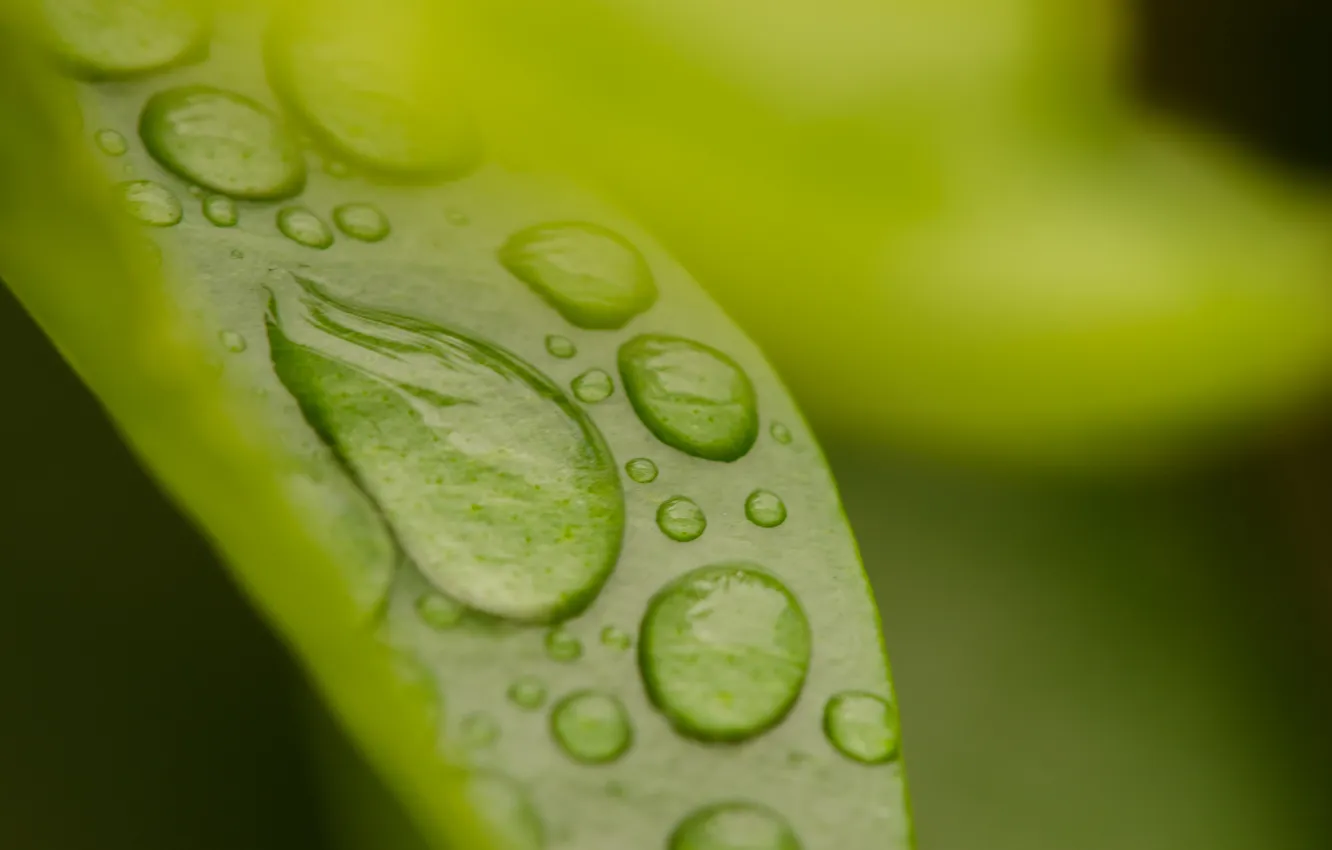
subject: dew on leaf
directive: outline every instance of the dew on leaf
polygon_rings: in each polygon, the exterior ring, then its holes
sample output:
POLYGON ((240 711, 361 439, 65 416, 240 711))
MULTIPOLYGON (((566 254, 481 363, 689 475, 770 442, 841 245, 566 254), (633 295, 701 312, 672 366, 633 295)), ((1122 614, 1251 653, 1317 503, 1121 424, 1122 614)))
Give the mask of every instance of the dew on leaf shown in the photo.
POLYGON ((134 218, 144 224, 157 227, 169 227, 177 224, 183 219, 183 209, 179 200, 171 190, 161 184, 147 180, 137 180, 119 184, 119 190, 123 207, 134 218))
POLYGON ((792 443, 792 434, 788 427, 782 423, 778 422, 774 422, 770 428, 770 432, 773 439, 779 444, 786 445, 792 443))
POLYGON ((489 746, 500 738, 500 729, 496 721, 490 715, 478 712, 464 716, 460 723, 460 733, 463 744, 469 748, 480 748, 489 746))
POLYGON ((650 483, 658 477, 658 469, 655 463, 647 458, 635 458, 626 463, 626 472, 630 479, 637 483, 644 484, 650 483))
POLYGON ((419 616, 424 623, 435 630, 447 630, 455 627, 461 623, 466 613, 466 608, 454 599, 439 593, 430 592, 422 595, 417 599, 416 608, 419 616))
POLYGON ((561 359, 570 359, 577 355, 577 349, 573 341, 564 336, 556 335, 548 335, 545 340, 545 346, 548 353, 552 356, 561 359))
POLYGON ((382 211, 370 204, 360 203, 353 203, 339 206, 333 210, 333 217, 338 229, 348 236, 363 242, 380 242, 390 234, 389 221, 382 211))
POLYGON ((51 47, 67 67, 78 76, 90 79, 124 78, 149 73, 181 63, 202 52, 208 33, 208 25, 198 0, 41 0, 39 8, 45 20, 51 47))
POLYGON ((765 528, 773 528, 782 524, 787 519, 787 509, 780 497, 769 491, 760 489, 752 492, 745 501, 745 514, 749 521, 758 526, 765 528))
POLYGON ((94 142, 103 153, 109 156, 116 157, 124 155, 128 149, 128 142, 121 133, 113 129, 103 129, 96 132, 94 136, 94 142))
POLYGON ((247 347, 247 341, 243 335, 237 332, 228 330, 225 330, 219 333, 219 340, 223 348, 227 351, 233 353, 240 353, 245 351, 247 347))
POLYGON ((648 265, 636 248, 618 234, 597 225, 582 223, 554 223, 534 226, 514 234, 499 251, 499 260, 515 277, 524 282, 575 326, 588 329, 618 329, 655 302, 657 289, 648 265))
POLYGON ((327 224, 315 214, 306 208, 297 206, 291 206, 280 209, 277 215, 277 223, 279 230, 284 236, 301 245, 320 250, 328 249, 333 243, 334 237, 327 224))
POLYGON ((670 539, 680 542, 690 542, 700 537, 706 529, 707 523, 706 516, 700 507, 688 497, 676 496, 665 501, 659 506, 656 516, 657 523, 661 531, 670 539))
POLYGON ((655 595, 644 618, 639 639, 641 672, 652 702, 683 735, 708 741, 738 741, 753 737, 772 727, 786 715, 800 694, 809 666, 812 642, 808 622, 797 600, 777 578, 752 563, 725 563, 697 569, 666 585, 655 595))
POLYGON ((541 708, 545 703, 547 696, 547 688, 542 681, 533 677, 523 677, 512 683, 507 691, 508 699, 515 705, 524 710, 532 711, 541 708))
POLYGON ((234 200, 224 195, 213 194, 205 197, 202 202, 202 210, 205 217, 209 222, 218 227, 233 227, 238 223, 239 217, 238 209, 234 200))
POLYGON ((830 699, 824 710, 824 731, 834 747, 847 757, 866 764, 881 764, 893 760, 898 753, 900 729, 896 710, 888 701, 876 695, 863 692, 843 692, 830 699))
POLYGON ((592 369, 576 377, 571 384, 572 391, 578 400, 590 404, 602 402, 614 394, 614 384, 609 374, 599 369, 592 369))
POLYGON ((687 817, 675 828, 668 842, 668 850, 801 850, 801 844, 783 818, 771 809, 750 802, 731 802, 711 805, 698 810, 687 817))
POLYGON ((551 733, 562 750, 574 760, 587 764, 605 764, 620 758, 631 746, 633 737, 632 726, 626 710, 620 700, 612 696, 592 691, 580 691, 566 697, 554 706, 551 715, 551 733))
POLYGON ((337 179, 344 179, 350 176, 351 172, 350 168, 344 161, 336 159, 325 159, 323 163, 322 169, 324 173, 337 179))
POLYGON ((601 643, 608 648, 622 651, 630 648, 632 644, 632 636, 624 630, 614 626, 607 626, 602 629, 600 636, 601 643))
POLYGON ((546 653, 553 660, 566 663, 578 660, 583 655, 583 647, 581 642, 578 638, 562 627, 556 627, 547 632, 544 642, 546 653))
POLYGON ((140 117, 139 132, 147 150, 163 166, 179 176, 210 191, 241 199, 274 200, 292 197, 305 188, 306 168, 299 146, 276 114, 252 99, 236 93, 206 86, 186 86, 159 91, 146 102, 140 117))
POLYGON ((621 346, 618 358, 620 374, 627 396, 642 422, 661 441, 692 456, 719 461, 733 461, 745 455, 755 443, 758 431, 757 401, 751 382, 743 370, 729 356, 701 343, 670 336, 642 335, 621 346))

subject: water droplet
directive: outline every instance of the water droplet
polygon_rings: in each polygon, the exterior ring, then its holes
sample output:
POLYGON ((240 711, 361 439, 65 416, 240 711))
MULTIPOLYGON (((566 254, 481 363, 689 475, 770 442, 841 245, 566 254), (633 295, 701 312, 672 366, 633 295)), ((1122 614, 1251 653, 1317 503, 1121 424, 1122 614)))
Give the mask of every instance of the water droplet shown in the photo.
POLYGON ((584 764, 603 764, 615 761, 630 748, 633 737, 632 726, 623 704, 616 697, 591 691, 582 691, 570 695, 562 700, 553 708, 551 716, 551 731, 556 741, 571 758, 584 764))
POLYGON ((337 179, 344 179, 350 176, 351 170, 347 163, 336 159, 324 159, 322 170, 328 175, 337 179))
POLYGON ((306 208, 292 206, 282 208, 277 215, 278 230, 290 239, 304 246, 321 250, 329 248, 334 242, 333 234, 323 220, 306 208))
POLYGON ((532 367, 507 352, 446 329, 338 301, 308 279, 284 275, 274 281, 268 328, 275 369, 309 421, 380 507, 405 552, 435 587, 470 608, 501 618, 532 623, 558 622, 583 610, 599 592, 616 563, 623 533, 624 511, 619 474, 603 438, 586 413, 532 367))
POLYGON ((116 157, 123 155, 128 151, 127 141, 123 135, 114 129, 103 129, 96 132, 94 139, 96 145, 105 155, 116 157))
POLYGON ((773 528, 782 524, 787 519, 787 509, 780 497, 769 491, 760 489, 752 492, 745 501, 745 515, 753 524, 765 528, 773 528))
POLYGON ((643 621, 639 640, 641 669, 650 698, 678 731, 691 737, 711 741, 740 741, 762 733, 780 721, 799 697, 809 666, 812 639, 805 615, 792 593, 775 577, 752 563, 724 563, 697 569, 664 586, 653 598, 643 621))
POLYGON ((236 259, 243 259, 245 256, 244 252, 239 249, 232 249, 230 253, 231 258, 236 259))
POLYGON ((547 689, 543 682, 533 677, 523 677, 514 682, 508 689, 507 694, 510 701, 520 708, 531 711, 541 708, 545 703, 547 696, 547 689))
POLYGON ((645 335, 626 342, 619 350, 619 369, 626 393, 640 419, 659 440, 690 455, 717 461, 733 461, 745 455, 755 443, 758 431, 757 403, 754 390, 745 372, 728 356, 708 346, 676 337, 645 335))
POLYGON ((235 201, 228 197, 223 195, 212 194, 207 196, 202 203, 202 210, 206 220, 219 227, 232 227, 238 223, 239 213, 235 201))
POLYGON ((652 460, 645 458, 637 458, 629 461, 626 465, 626 472, 631 480, 637 483, 645 484, 653 482, 658 476, 658 468, 652 460))
POLYGON ((571 385, 574 394, 577 399, 587 404, 598 403, 610 397, 614 391, 614 385, 610 376, 601 369, 592 369, 580 375, 574 379, 571 385))
POLYGON ((745 802, 732 802, 711 805, 696 811, 683 820, 672 833, 668 845, 669 850, 801 850, 801 844, 782 817, 767 807, 745 802))
POLYGON ((142 223, 158 227, 170 227, 179 223, 183 216, 183 209, 179 200, 168 188, 156 182, 145 180, 124 182, 119 185, 122 203, 129 214, 142 223))
POLYGON ((446 219, 449 224, 458 227, 467 226, 471 221, 469 216, 462 212, 457 210, 446 213, 446 219))
POLYGON ((591 329, 617 329, 653 305, 657 296, 657 289, 648 265, 637 249, 621 236, 597 225, 581 223, 554 223, 534 226, 514 234, 499 251, 499 260, 513 275, 527 284, 574 326, 591 329))
POLYGON ((219 339, 222 346, 226 351, 233 353, 240 353, 245 351, 247 347, 247 341, 243 335, 234 331, 225 330, 219 333, 219 339))
POLYGON ((388 218, 375 206, 362 203, 354 203, 339 206, 333 210, 333 218, 338 228, 349 237, 366 242, 378 242, 386 238, 391 233, 388 218))
POLYGON ((625 631, 614 626, 607 626, 602 629, 600 636, 602 644, 610 648, 623 651, 629 649, 632 644, 632 638, 630 634, 625 631))
POLYGON ((786 445, 792 443, 792 434, 788 427, 779 422, 774 422, 771 426, 770 431, 772 438, 780 444, 786 445))
POLYGON ((127 77, 151 72, 188 60, 200 52, 207 35, 206 21, 196 0, 45 0, 39 7, 44 14, 54 50, 72 72, 79 76, 92 79, 127 77))
POLYGON ((545 342, 545 346, 547 351, 550 355, 560 359, 570 359, 577 355, 577 349, 574 343, 566 337, 555 335, 547 335, 545 342))
POLYGON ((140 117, 139 132, 147 150, 159 163, 179 176, 206 189, 237 198, 257 200, 274 200, 292 197, 304 188, 306 177, 305 162, 299 147, 276 114, 244 95, 205 86, 187 86, 160 91, 148 100, 140 117))
POLYGON ((547 632, 545 639, 545 648, 548 656, 553 660, 566 663, 578 660, 583 655, 583 646, 579 639, 562 627, 555 627, 547 632))
POLYGON ((658 525, 662 532, 671 539, 680 542, 687 542, 695 540, 703 534, 707 525, 706 518, 701 508, 688 497, 676 496, 665 501, 659 506, 656 517, 658 525))
POLYGON ((463 743, 467 748, 480 748, 492 745, 500 736, 499 726, 493 718, 483 713, 473 713, 462 718, 460 725, 460 731, 463 743))
POLYGON ((195 185, 190 185, 187 190, 188 194, 197 199, 201 199, 205 196, 206 192, 202 187, 195 185))
POLYGON ((824 729, 830 742, 842 753, 853 760, 868 764, 881 764, 893 760, 898 753, 900 730, 896 709, 886 700, 873 694, 862 692, 842 692, 828 701, 824 714, 824 729))
POLYGON ((468 800, 476 811, 480 813, 494 834, 496 846, 511 850, 538 850, 545 845, 544 828, 524 789, 510 778, 492 772, 476 772, 469 777, 466 788, 468 800))
POLYGON ((416 604, 417 611, 422 621, 435 630, 445 630, 450 629, 460 624, 466 613, 466 607, 453 599, 440 593, 426 593, 419 597, 416 604))

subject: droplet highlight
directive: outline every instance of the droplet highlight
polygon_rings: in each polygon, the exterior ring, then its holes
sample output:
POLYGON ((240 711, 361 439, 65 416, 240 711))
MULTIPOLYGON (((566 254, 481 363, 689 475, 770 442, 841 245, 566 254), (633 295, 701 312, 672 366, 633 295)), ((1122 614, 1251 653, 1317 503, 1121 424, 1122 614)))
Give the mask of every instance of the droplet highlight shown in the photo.
POLYGON ((303 207, 292 206, 281 209, 277 215, 278 230, 285 236, 295 242, 304 246, 320 250, 329 249, 335 240, 327 224, 314 213, 303 207))
POLYGON ((700 507, 688 497, 676 496, 665 501, 659 506, 656 517, 659 528, 667 537, 678 542, 690 542, 700 537, 706 529, 707 523, 706 516, 700 507))
POLYGON ((381 241, 389 235, 390 231, 389 221, 382 211, 370 204, 354 203, 338 206, 333 213, 334 221, 339 230, 350 237, 363 242, 373 243, 381 241))
POLYGON ((500 262, 516 277, 528 285, 574 326, 589 329, 617 329, 652 306, 657 296, 657 288, 647 263, 635 247, 620 235, 597 225, 585 223, 552 223, 534 226, 514 234, 499 251, 500 262))
POLYGON ((223 195, 212 194, 205 197, 201 204, 202 211, 205 217, 209 222, 218 227, 233 227, 238 223, 239 217, 238 207, 233 199, 223 195))
POLYGON ((773 439, 778 443, 784 445, 790 444, 793 438, 792 434, 788 427, 782 423, 778 422, 774 422, 770 428, 770 433, 773 439))
POLYGON ((592 691, 581 691, 565 697, 553 709, 551 715, 551 731, 554 738, 564 752, 571 758, 583 764, 605 764, 617 760, 630 748, 633 738, 632 726, 626 710, 620 700, 612 696, 592 691))
POLYGON ((243 353, 247 348, 247 341, 243 335, 234 331, 227 330, 219 333, 219 341, 223 349, 231 353, 243 353))
POLYGON ((776 577, 754 564, 726 563, 696 569, 665 586, 653 598, 642 623, 639 641, 641 672, 651 700, 680 733, 699 740, 731 742, 749 739, 771 728, 787 714, 801 692, 809 667, 812 640, 806 615, 792 593, 776 577))
POLYGON ((626 463, 626 473, 633 482, 645 484, 655 481, 659 473, 657 466, 653 461, 647 458, 635 458, 626 463))
POLYGON ((688 816, 674 830, 668 842, 668 850, 801 850, 801 844, 784 819, 768 807, 746 802, 731 802, 712 805, 701 809, 688 816))
POLYGON ((824 710, 824 729, 828 739, 837 750, 849 758, 862 763, 871 765, 891 762, 899 752, 900 728, 897 712, 890 702, 876 695, 864 692, 843 692, 830 699, 824 710))
POLYGON ((424 623, 432 629, 441 631, 451 629, 459 625, 465 617, 466 609, 463 605, 447 596, 437 593, 426 593, 419 597, 416 604, 416 608, 419 616, 424 623))
POLYGON ((544 642, 547 656, 553 660, 564 663, 572 662, 581 658, 583 653, 583 646, 579 639, 562 627, 557 627, 548 631, 544 642))
POLYGON ((745 514, 748 520, 755 525, 765 528, 774 528, 784 523, 787 518, 787 509, 782 499, 770 491, 760 489, 752 492, 745 501, 745 514))
POLYGON ((585 403, 592 404, 604 401, 614 393, 614 386, 612 378, 605 371, 598 369, 592 369, 580 375, 573 380, 571 387, 576 398, 585 403))
POLYGON ((139 133, 149 153, 166 168, 186 180, 208 190, 236 198, 255 200, 277 200, 292 197, 304 188, 306 177, 305 161, 299 146, 275 113, 246 96, 206 86, 187 86, 160 91, 148 100, 140 116, 139 133))
POLYGON ((661 442, 693 456, 716 461, 735 461, 752 449, 758 433, 757 401, 753 387, 746 373, 730 357, 704 344, 676 337, 643 334, 619 348, 619 369, 626 394, 641 421, 661 442))
POLYGON ((124 155, 128 149, 128 143, 124 136, 114 129, 103 129, 96 132, 94 136, 94 142, 99 149, 108 156, 117 157, 124 155))
POLYGON ((564 336, 554 335, 548 335, 545 340, 545 346, 548 353, 552 356, 561 359, 570 359, 576 356, 577 349, 573 341, 564 336))
POLYGON ((533 677, 523 677, 511 684, 507 691, 508 699, 516 706, 527 711, 534 711, 539 709, 545 704, 547 697, 547 688, 542 681, 533 677))
POLYGON ((150 73, 181 63, 201 53, 207 36, 207 23, 197 0, 43 0, 39 7, 47 24, 51 47, 66 67, 77 76, 89 79, 123 78, 150 73))
POLYGON ((169 227, 177 224, 183 219, 183 209, 179 200, 168 188, 156 182, 145 180, 137 180, 120 184, 119 189, 123 207, 133 218, 146 225, 157 227, 169 227))

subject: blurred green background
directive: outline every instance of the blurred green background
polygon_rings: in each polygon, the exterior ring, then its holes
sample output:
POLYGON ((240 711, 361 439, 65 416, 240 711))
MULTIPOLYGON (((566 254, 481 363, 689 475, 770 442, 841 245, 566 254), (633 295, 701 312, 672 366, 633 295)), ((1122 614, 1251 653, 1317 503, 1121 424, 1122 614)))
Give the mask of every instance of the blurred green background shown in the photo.
MULTIPOLYGON (((827 446, 881 603, 902 701, 921 850, 1308 850, 1332 846, 1332 557, 1321 528, 1332 509, 1332 470, 1322 422, 1292 423, 1267 441, 1182 466, 1109 479, 1055 477, 910 456, 890 446, 833 442, 827 446)), ((300 680, 293 663, 231 586, 206 544, 156 490, 56 353, 6 293, 0 294, 0 353, 9 367, 0 443, 8 448, 0 509, 0 847, 39 850, 286 850, 330 846, 306 756, 300 680)), ((1332 11, 1314 1, 1160 0, 1142 4, 1137 64, 1143 96, 1240 138, 1312 181, 1332 170, 1332 11)))

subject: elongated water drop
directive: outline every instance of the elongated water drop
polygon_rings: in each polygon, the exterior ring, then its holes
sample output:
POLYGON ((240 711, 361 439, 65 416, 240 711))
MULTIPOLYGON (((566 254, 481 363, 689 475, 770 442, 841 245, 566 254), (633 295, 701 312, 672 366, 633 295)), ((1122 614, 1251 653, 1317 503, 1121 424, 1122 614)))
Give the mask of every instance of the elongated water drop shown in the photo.
POLYGON ((127 77, 152 72, 183 62, 202 52, 208 29, 201 3, 196 0, 41 0, 39 7, 47 24, 53 50, 69 69, 78 76, 93 79, 127 77))
POLYGON ((277 216, 277 223, 280 233, 297 243, 314 249, 323 250, 332 246, 335 238, 326 223, 314 213, 304 207, 293 206, 281 208, 277 216))
POLYGON ((419 320, 368 310, 335 300, 308 279, 291 278, 296 282, 278 286, 267 323, 276 373, 298 401, 307 420, 334 450, 383 511, 404 549, 431 584, 468 607, 502 618, 535 623, 557 622, 582 610, 598 593, 618 558, 624 520, 619 476, 602 437, 591 420, 550 381, 507 352, 419 320))
POLYGON ((187 86, 160 91, 148 100, 140 116, 139 132, 147 150, 164 167, 200 187, 236 198, 259 200, 276 200, 294 196, 304 188, 306 177, 305 162, 298 144, 275 114, 247 96, 206 86, 187 86))
POLYGON ((131 216, 144 224, 157 227, 169 227, 177 224, 183 219, 183 209, 179 200, 168 188, 156 182, 145 180, 138 180, 120 184, 119 189, 123 206, 131 216))
POLYGON ((665 501, 659 506, 656 517, 659 528, 667 537, 679 542, 689 542, 695 540, 703 534, 707 525, 706 516, 700 507, 687 497, 677 496, 665 501))
POLYGON ((548 335, 545 340, 546 350, 550 355, 560 359, 570 359, 577 355, 577 349, 574 343, 566 337, 557 335, 548 335))
POLYGON ((454 628, 462 622, 466 613, 466 608, 454 599, 439 593, 427 593, 418 598, 416 608, 421 620, 433 629, 442 631, 454 628))
POLYGON ((787 509, 780 497, 769 491, 760 489, 752 492, 747 498, 745 504, 745 513, 750 522, 764 528, 773 528, 782 524, 787 519, 787 509))
POLYGON ((575 636, 562 627, 556 627, 547 633, 544 642, 547 655, 553 660, 566 663, 578 660, 583 655, 583 647, 581 641, 575 636))
POLYGON ((353 203, 340 206, 334 209, 333 216, 338 229, 348 236, 363 242, 380 242, 390 234, 390 227, 387 217, 376 207, 370 204, 353 203))
POLYGON ((128 145, 124 135, 113 129, 101 129, 94 136, 94 141, 98 148, 106 155, 116 157, 124 155, 128 149, 128 145))
POLYGON ((592 369, 576 377, 571 385, 575 397, 582 402, 591 404, 603 401, 610 397, 614 391, 614 385, 610 376, 601 369, 592 369))
POLYGON ((866 764, 882 764, 893 760, 898 752, 900 733, 897 712, 890 702, 876 695, 862 692, 843 692, 830 699, 824 710, 824 730, 830 742, 847 757, 866 764))
POLYGON ((637 458, 629 461, 626 465, 626 473, 634 482, 642 484, 650 483, 658 477, 658 469, 655 463, 647 458, 637 458))
POLYGON ((513 275, 527 284, 574 326, 591 329, 618 329, 656 302, 657 290, 651 271, 637 249, 620 235, 597 225, 582 223, 553 223, 534 226, 514 234, 499 251, 499 260, 513 275))
POLYGON ((211 223, 219 227, 233 227, 238 223, 239 213, 235 201, 224 195, 213 194, 204 198, 201 205, 205 218, 211 223))
POLYGON ((632 726, 626 710, 620 700, 612 696, 592 691, 581 691, 564 698, 553 708, 551 716, 551 731, 558 744, 574 760, 587 764, 605 764, 619 759, 631 746, 633 737, 632 726))
POLYGON ((643 334, 621 346, 618 359, 622 382, 635 412, 652 433, 664 443, 691 455, 716 461, 733 461, 747 454, 758 436, 758 418, 755 392, 745 372, 728 356, 704 344, 676 337, 643 334))
POLYGON ((507 691, 507 696, 512 703, 522 709, 529 711, 537 710, 544 705, 547 697, 547 688, 541 680, 531 677, 523 677, 514 682, 507 691))
POLYGON ((703 740, 738 741, 756 736, 782 720, 800 694, 809 667, 812 639, 806 617, 797 600, 778 579, 754 564, 725 563, 697 569, 667 585, 655 595, 643 620, 639 642, 641 671, 652 702, 682 734, 703 740))
POLYGON ((768 807, 746 802, 732 802, 712 805, 696 811, 681 822, 670 836, 668 850, 801 850, 801 844, 782 817, 768 807))

